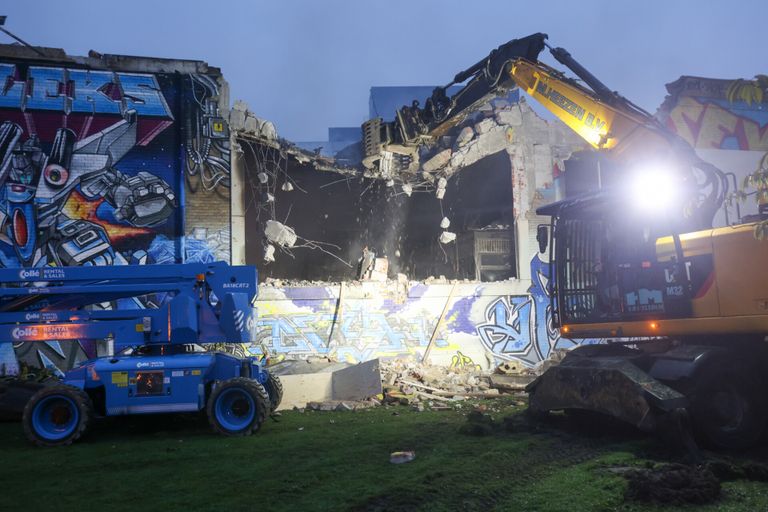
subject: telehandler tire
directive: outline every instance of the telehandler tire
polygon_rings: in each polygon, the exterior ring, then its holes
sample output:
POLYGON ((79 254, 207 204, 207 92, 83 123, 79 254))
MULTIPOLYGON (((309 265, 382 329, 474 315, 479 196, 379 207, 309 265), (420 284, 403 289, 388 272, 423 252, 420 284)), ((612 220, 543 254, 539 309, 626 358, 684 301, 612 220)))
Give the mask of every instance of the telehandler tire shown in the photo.
POLYGON ((265 386, 269 396, 270 400, 270 406, 271 412, 275 412, 275 411, 280 404, 282 399, 283 393, 283 386, 281 381, 279 377, 270 373, 268 380, 265 386))
POLYGON ((232 436, 247 436, 258 430, 268 415, 270 406, 270 400, 266 390, 258 381, 248 378, 232 378, 217 385, 209 397, 206 409, 210 424, 215 431, 223 435, 232 436))
POLYGON ((32 396, 24 408, 22 420, 24 431, 28 439, 37 446, 50 447, 68 445, 77 440, 86 432, 90 425, 93 415, 93 409, 91 401, 87 394, 78 388, 62 384, 58 384, 44 387, 32 396))

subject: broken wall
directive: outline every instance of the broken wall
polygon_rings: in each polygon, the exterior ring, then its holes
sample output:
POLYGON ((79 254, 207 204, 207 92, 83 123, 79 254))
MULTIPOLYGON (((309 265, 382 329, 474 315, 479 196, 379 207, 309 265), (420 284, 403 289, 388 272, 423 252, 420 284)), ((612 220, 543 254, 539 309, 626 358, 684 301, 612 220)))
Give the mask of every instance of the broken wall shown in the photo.
MULTIPOLYGON (((366 361, 378 357, 405 356, 421 359, 431 343, 430 363, 444 365, 471 365, 487 369, 501 361, 518 361, 529 367, 546 358, 556 348, 572 347, 575 342, 561 337, 551 322, 548 255, 539 253, 535 239, 537 224, 549 221, 534 214, 537 206, 559 199, 556 178, 564 167, 563 162, 573 150, 583 148, 583 143, 563 126, 542 121, 525 103, 492 106, 473 119, 471 128, 425 153, 420 172, 391 179, 364 180, 324 175, 309 167, 287 172, 299 185, 305 172, 319 182, 305 194, 293 190, 287 196, 278 191, 274 202, 278 220, 296 228, 297 235, 330 236, 329 226, 339 231, 336 236, 322 239, 346 247, 337 254, 353 263, 365 237, 382 243, 389 258, 396 247, 401 256, 390 259, 390 267, 407 274, 385 282, 355 281, 350 277, 338 284, 303 285, 286 279, 285 268, 304 272, 323 257, 309 251, 293 250, 295 258, 277 253, 275 263, 264 264, 258 241, 250 255, 262 274, 277 279, 261 285, 257 301, 258 321, 253 333, 254 342, 247 347, 255 355, 266 349, 273 357, 304 358, 319 356, 350 362, 366 361), (434 278, 421 281, 407 280, 443 273, 438 265, 458 244, 439 244, 440 218, 449 216, 453 230, 494 222, 508 222, 515 238, 516 278, 494 283, 434 278), (399 245, 386 245, 386 228, 397 226, 399 245), (410 236, 414 248, 421 244, 419 259, 403 251, 410 236), (430 269, 423 274, 409 265, 415 262, 430 269), (437 195, 440 177, 445 178, 441 200, 437 195), (410 196, 403 187, 414 182, 410 196), (432 243, 438 252, 427 249, 432 243)), ((354 275, 353 270, 344 269, 340 278, 354 275)))
POLYGON ((421 361, 431 343, 429 363, 448 366, 469 366, 488 369, 502 361, 518 361, 529 367, 547 358, 554 349, 573 347, 574 342, 560 336, 558 330, 552 327, 548 296, 549 267, 538 253, 528 262, 533 281, 513 280, 495 283, 459 282, 357 282, 326 286, 284 287, 262 286, 256 303, 258 318, 253 334, 254 343, 246 347, 252 354, 260 354, 265 350, 274 358, 297 358, 324 357, 354 363, 381 357, 408 356, 421 361))
MULTIPOLYGON (((105 55, 93 52, 87 57, 70 57, 60 50, 41 48, 42 56, 23 46, 0 45, 0 144, 0 267, 145 264, 229 260, 229 132, 225 118, 228 99, 227 87, 219 70, 203 62, 105 55)), ((64 370, 86 357, 96 356, 93 342, 69 343, 50 342, 18 345, 15 352, 22 361, 64 370)))
MULTIPOLYGON (((475 162, 448 182, 444 199, 440 201, 432 193, 414 193, 409 196, 379 180, 360 177, 344 177, 334 173, 316 171, 309 165, 286 164, 294 188, 288 192, 276 187, 274 201, 264 208, 252 203, 246 215, 246 261, 259 267, 261 279, 344 281, 357 278, 357 262, 365 246, 388 259, 390 278, 402 272, 414 279, 443 275, 454 279, 474 278, 475 272, 471 248, 459 250, 457 244, 444 245, 439 242, 441 220, 445 215, 451 219, 451 230, 458 233, 460 238, 490 224, 504 225, 509 229, 513 222, 511 166, 508 156, 501 152, 475 162), (273 209, 275 219, 288 225, 303 239, 322 241, 332 254, 305 248, 276 252, 276 262, 265 263, 263 257, 265 248, 264 219, 271 219, 273 209)), ((246 168, 253 169, 251 158, 246 150, 246 168)), ((251 196, 261 198, 265 192, 254 189, 251 196)))

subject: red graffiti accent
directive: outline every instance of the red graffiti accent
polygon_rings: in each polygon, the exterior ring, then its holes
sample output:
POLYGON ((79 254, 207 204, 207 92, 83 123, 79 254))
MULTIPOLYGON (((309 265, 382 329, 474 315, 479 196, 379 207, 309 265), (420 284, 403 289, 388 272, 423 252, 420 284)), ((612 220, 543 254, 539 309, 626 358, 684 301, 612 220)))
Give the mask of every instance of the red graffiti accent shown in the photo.
POLYGON ((17 244, 21 247, 25 247, 28 241, 27 222, 23 211, 16 209, 13 215, 13 222, 14 238, 17 244))
POLYGON ((152 235, 153 231, 150 229, 123 225, 110 222, 98 217, 97 212, 100 205, 104 202, 104 198, 92 201, 87 199, 77 191, 73 191, 63 208, 63 212, 71 219, 80 219, 88 221, 101 226, 107 233, 111 241, 115 244, 125 241, 134 237, 152 235))

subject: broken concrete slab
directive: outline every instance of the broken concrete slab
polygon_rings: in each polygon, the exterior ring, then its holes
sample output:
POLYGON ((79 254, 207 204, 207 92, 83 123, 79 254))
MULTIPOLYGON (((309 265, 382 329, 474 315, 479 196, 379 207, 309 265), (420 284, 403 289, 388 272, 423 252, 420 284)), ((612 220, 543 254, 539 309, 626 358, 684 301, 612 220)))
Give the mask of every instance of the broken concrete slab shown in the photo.
POLYGON ((330 404, 322 406, 330 408, 318 410, 336 410, 341 401, 361 401, 382 393, 381 377, 378 358, 352 366, 347 363, 294 361, 282 363, 269 368, 280 377, 284 390, 283 399, 277 411, 307 406, 311 403, 330 404), (306 371, 315 370, 315 373, 294 373, 302 370, 306 371))
POLYGON ((535 375, 512 375, 492 374, 490 377, 490 384, 492 388, 494 388, 505 391, 520 391, 525 389, 527 385, 531 383, 536 377, 535 375))
POLYGON ((333 373, 332 391, 334 399, 341 400, 355 400, 377 395, 382 393, 382 386, 379 359, 374 359, 369 361, 337 371, 333 373))
POLYGON ((422 166, 422 170, 426 172, 433 172, 445 166, 450 162, 452 153, 451 149, 446 149, 439 152, 431 158, 425 162, 422 166))

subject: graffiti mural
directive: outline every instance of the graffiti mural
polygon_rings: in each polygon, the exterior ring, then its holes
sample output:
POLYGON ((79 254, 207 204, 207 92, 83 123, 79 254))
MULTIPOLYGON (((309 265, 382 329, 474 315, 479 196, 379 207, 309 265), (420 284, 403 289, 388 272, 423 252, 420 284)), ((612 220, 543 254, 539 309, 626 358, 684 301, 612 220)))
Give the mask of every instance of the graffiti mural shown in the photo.
MULTIPOLYGON (((549 264, 538 253, 531 261, 531 285, 527 291, 529 295, 500 297, 488 305, 485 311, 485 321, 477 326, 478 335, 486 348, 501 360, 518 360, 530 366, 548 358, 553 350, 570 348, 576 345, 574 341, 560 336, 559 330, 554 327, 550 302, 552 286, 549 264)), ((596 340, 587 340, 589 344, 596 340)))
POLYGON ((760 75, 754 80, 726 80, 689 77, 683 77, 672 83, 667 85, 669 95, 660 109, 659 114, 669 128, 697 148, 714 149, 768 151, 768 77, 760 75))
MULTIPOLYGON (((526 286, 520 281, 482 284, 468 283, 456 286, 456 292, 451 296, 452 285, 413 284, 408 290, 406 300, 396 300, 398 293, 393 284, 378 284, 372 289, 349 296, 349 290, 343 292, 346 298, 339 304, 339 289, 332 287, 281 288, 263 288, 257 301, 258 319, 253 334, 254 342, 246 348, 255 356, 267 351, 272 357, 281 356, 288 358, 324 357, 356 363, 379 357, 409 356, 420 360, 434 335, 430 359, 431 363, 454 367, 490 368, 503 361, 515 360, 530 367, 549 357, 553 350, 573 347, 577 343, 562 336, 553 325, 550 304, 549 265, 537 254, 531 261, 531 284, 526 286), (439 330, 435 332, 443 310, 447 311, 439 330)), ((586 340, 587 344, 600 340, 586 340)))
MULTIPOLYGON (((204 240, 184 240, 186 218, 184 195, 196 193, 200 183, 205 192, 229 187, 229 135, 226 121, 218 114, 219 87, 216 76, 175 73, 142 73, 33 65, 22 61, 0 63, 0 267, 27 267, 175 263, 185 261, 213 261, 229 243, 229 231, 218 232, 204 240)), ((65 346, 54 341, 33 349, 24 345, 16 347, 18 358, 44 366, 67 369, 80 358, 93 355, 94 347, 76 343, 65 346)))

